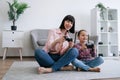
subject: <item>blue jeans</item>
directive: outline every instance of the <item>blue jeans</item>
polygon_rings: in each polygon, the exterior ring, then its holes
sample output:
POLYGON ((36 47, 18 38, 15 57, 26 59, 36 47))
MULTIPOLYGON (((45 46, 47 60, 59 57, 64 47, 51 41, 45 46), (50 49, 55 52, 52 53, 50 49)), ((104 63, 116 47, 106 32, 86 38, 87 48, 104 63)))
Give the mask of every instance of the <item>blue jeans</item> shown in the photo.
POLYGON ((101 58, 103 57, 96 57, 95 59, 88 61, 82 61, 77 59, 77 58, 73 60, 75 61, 72 61, 72 64, 76 67, 80 68, 87 71, 90 69, 88 68, 92 68, 100 65, 105 61, 101 58))
POLYGON ((35 50, 35 58, 40 66, 45 67, 51 67, 53 71, 57 71, 61 69, 60 68, 68 64, 74 60, 78 55, 78 50, 76 48, 72 48, 70 49, 63 55, 62 56, 58 54, 50 54, 45 52, 44 50, 38 49, 35 50))

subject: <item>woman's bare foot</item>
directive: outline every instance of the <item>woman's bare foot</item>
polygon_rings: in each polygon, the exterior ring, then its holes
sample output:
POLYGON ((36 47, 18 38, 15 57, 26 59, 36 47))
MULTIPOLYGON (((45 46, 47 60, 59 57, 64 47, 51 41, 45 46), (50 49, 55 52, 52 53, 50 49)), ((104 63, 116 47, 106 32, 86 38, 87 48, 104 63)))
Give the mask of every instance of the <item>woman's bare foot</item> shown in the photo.
POLYGON ((74 66, 70 65, 66 66, 65 66, 61 68, 61 71, 70 71, 74 70, 74 66))
POLYGON ((40 67, 39 66, 38 71, 39 74, 48 73, 52 72, 52 68, 48 68, 40 67))
POLYGON ((89 71, 98 72, 100 72, 100 68, 96 67, 94 68, 90 68, 89 71))

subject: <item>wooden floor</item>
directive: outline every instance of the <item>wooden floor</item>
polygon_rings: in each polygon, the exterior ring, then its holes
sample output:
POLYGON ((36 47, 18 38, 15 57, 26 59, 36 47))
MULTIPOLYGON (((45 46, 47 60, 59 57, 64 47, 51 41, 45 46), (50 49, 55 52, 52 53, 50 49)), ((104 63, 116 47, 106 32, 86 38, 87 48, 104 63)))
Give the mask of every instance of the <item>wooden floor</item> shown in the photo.
MULTIPOLYGON (((10 67, 14 61, 20 61, 20 59, 18 58, 8 58, 3 61, 1 57, 0 59, 0 80, 2 80, 2 78, 10 67)), ((94 80, 120 80, 120 76, 119 78, 115 78, 105 79, 91 79, 94 80)), ((32 58, 23 58, 22 62, 23 61, 34 61, 36 59, 32 58)))

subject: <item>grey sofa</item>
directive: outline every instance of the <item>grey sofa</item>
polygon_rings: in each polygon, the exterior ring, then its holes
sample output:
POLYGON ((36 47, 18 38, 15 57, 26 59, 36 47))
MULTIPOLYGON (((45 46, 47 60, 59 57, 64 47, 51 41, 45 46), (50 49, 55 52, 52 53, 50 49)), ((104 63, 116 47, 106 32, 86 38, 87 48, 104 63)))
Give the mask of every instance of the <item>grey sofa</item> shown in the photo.
MULTIPOLYGON (((32 40, 33 48, 33 49, 42 48, 43 48, 43 47, 45 44, 47 40, 49 29, 35 29, 31 31, 30 34, 32 40)), ((96 36, 90 36, 90 41, 95 43, 97 46, 98 37, 96 36)), ((70 37, 74 39, 75 38, 75 34, 70 34, 70 37)), ((76 40, 76 44, 78 41, 79 40, 76 40)))

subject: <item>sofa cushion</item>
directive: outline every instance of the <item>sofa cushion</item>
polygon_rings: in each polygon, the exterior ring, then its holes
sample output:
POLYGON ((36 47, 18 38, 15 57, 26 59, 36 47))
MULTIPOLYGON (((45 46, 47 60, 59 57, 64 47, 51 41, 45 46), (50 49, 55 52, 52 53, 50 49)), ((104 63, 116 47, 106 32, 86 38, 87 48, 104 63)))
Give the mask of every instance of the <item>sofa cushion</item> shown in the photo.
POLYGON ((45 39, 41 39, 37 41, 37 44, 40 46, 44 46, 47 40, 45 39))

